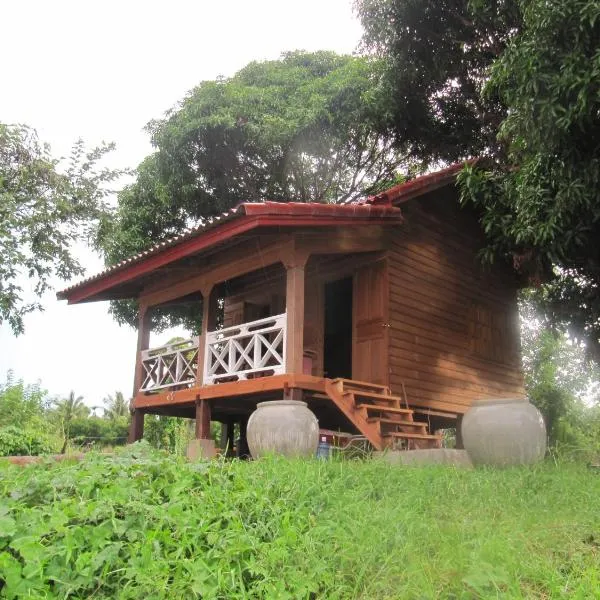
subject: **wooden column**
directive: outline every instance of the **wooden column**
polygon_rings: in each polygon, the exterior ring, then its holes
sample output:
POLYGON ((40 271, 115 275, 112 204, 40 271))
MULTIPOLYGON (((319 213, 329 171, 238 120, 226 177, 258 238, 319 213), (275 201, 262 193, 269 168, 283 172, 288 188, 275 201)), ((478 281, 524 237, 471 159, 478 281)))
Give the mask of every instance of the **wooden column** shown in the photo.
POLYGON ((149 306, 140 303, 138 314, 138 331, 137 346, 133 392, 133 398, 134 400, 143 383, 144 377, 144 372, 142 363, 141 352, 149 347, 150 329, 150 315, 149 306))
POLYGON ((220 446, 225 455, 229 457, 233 455, 233 449, 235 441, 234 438, 234 432, 235 422, 233 419, 229 419, 225 422, 221 423, 221 442, 220 446))
POLYGON ((211 410, 210 403, 206 400, 200 400, 202 399, 196 401, 196 411, 195 434, 196 439, 211 439, 211 433, 210 429, 211 421, 211 410))
POLYGON ((305 277, 305 269, 306 259, 286 264, 286 310, 287 316, 286 339, 286 373, 301 374, 303 370, 303 349, 305 277))
POLYGON ((199 337, 198 362, 197 379, 198 385, 203 385, 203 380, 205 354, 206 346, 206 336, 207 332, 211 332, 215 330, 217 315, 217 303, 216 288, 211 286, 203 289, 202 292, 203 297, 202 304, 202 331, 199 337))
POLYGON ((134 409, 131 420, 128 439, 128 443, 133 443, 142 439, 143 438, 144 424, 145 411, 138 408, 134 409))
POLYGON ((240 421, 240 432, 239 443, 237 449, 237 458, 250 458, 250 453, 247 441, 247 426, 249 417, 245 416, 240 421))

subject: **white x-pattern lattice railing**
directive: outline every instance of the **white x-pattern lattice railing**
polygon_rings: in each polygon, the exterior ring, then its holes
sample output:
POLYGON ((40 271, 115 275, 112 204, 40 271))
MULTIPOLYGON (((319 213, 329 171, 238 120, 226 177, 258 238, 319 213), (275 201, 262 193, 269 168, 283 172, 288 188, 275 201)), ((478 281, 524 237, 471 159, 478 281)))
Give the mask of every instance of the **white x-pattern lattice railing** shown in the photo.
POLYGON ((259 376, 285 373, 286 313, 207 333, 205 359, 203 383, 207 384, 253 378, 259 376))
POLYGON ((141 391, 149 391, 188 385, 196 382, 197 373, 199 338, 195 337, 187 340, 179 341, 156 348, 142 351, 142 362, 144 378, 141 391))

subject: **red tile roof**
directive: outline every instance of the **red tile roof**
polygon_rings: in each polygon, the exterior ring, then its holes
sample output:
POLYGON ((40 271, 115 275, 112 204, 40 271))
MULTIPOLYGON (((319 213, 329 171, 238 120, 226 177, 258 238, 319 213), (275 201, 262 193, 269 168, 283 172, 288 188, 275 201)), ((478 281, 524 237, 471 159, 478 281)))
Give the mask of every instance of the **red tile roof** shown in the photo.
POLYGON ((208 218, 202 223, 178 235, 158 243, 146 250, 114 265, 57 293, 57 298, 76 302, 81 301, 93 294, 85 295, 84 289, 94 285, 95 290, 104 279, 108 287, 128 280, 126 273, 135 267, 139 267, 132 277, 141 275, 141 265, 147 265, 146 272, 183 257, 195 253, 238 234, 260 226, 290 227, 295 226, 334 226, 360 224, 366 222, 380 223, 390 220, 402 221, 401 210, 388 203, 370 203, 345 205, 291 202, 287 203, 266 201, 254 203, 243 203, 219 216, 208 218))
POLYGON ((89 298, 101 288, 107 289, 183 257, 197 252, 258 226, 335 226, 365 222, 379 222, 391 219, 402 220, 399 204, 452 183, 465 163, 460 163, 431 174, 421 176, 363 200, 345 204, 332 204, 264 201, 243 203, 234 208, 215 217, 208 218, 198 225, 178 235, 158 243, 144 251, 105 269, 101 272, 57 293, 57 298, 77 302, 89 298))
POLYGON ((407 182, 400 184, 389 189, 374 196, 367 198, 365 202, 376 203, 389 203, 395 206, 411 199, 445 186, 453 182, 466 163, 456 163, 444 169, 432 173, 417 177, 407 182))

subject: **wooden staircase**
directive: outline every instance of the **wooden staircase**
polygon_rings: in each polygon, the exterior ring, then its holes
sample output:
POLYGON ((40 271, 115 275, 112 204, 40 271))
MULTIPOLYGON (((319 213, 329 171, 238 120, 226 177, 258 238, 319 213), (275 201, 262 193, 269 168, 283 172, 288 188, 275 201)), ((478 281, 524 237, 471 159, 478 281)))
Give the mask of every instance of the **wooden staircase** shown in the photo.
POLYGON ((407 407, 402 407, 401 398, 393 395, 388 387, 380 385, 345 379, 335 379, 326 381, 326 394, 378 451, 387 448, 400 449, 433 448, 441 446, 441 436, 433 435, 428 432, 426 423, 414 421, 414 411, 407 407))

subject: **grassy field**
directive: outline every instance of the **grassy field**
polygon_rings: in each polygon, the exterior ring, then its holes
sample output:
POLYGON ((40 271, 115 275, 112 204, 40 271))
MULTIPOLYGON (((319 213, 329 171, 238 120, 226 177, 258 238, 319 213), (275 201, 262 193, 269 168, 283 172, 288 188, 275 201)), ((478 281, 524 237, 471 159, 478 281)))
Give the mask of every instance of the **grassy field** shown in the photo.
POLYGON ((0 476, 0 598, 224 598, 326 598, 401 599, 420 598, 600 598, 600 475, 582 466, 545 464, 532 469, 484 470, 465 471, 444 467, 415 468, 391 466, 379 461, 336 462, 268 460, 246 463, 185 464, 142 448, 128 450, 112 458, 92 455, 81 463, 51 466, 3 467, 0 476))

